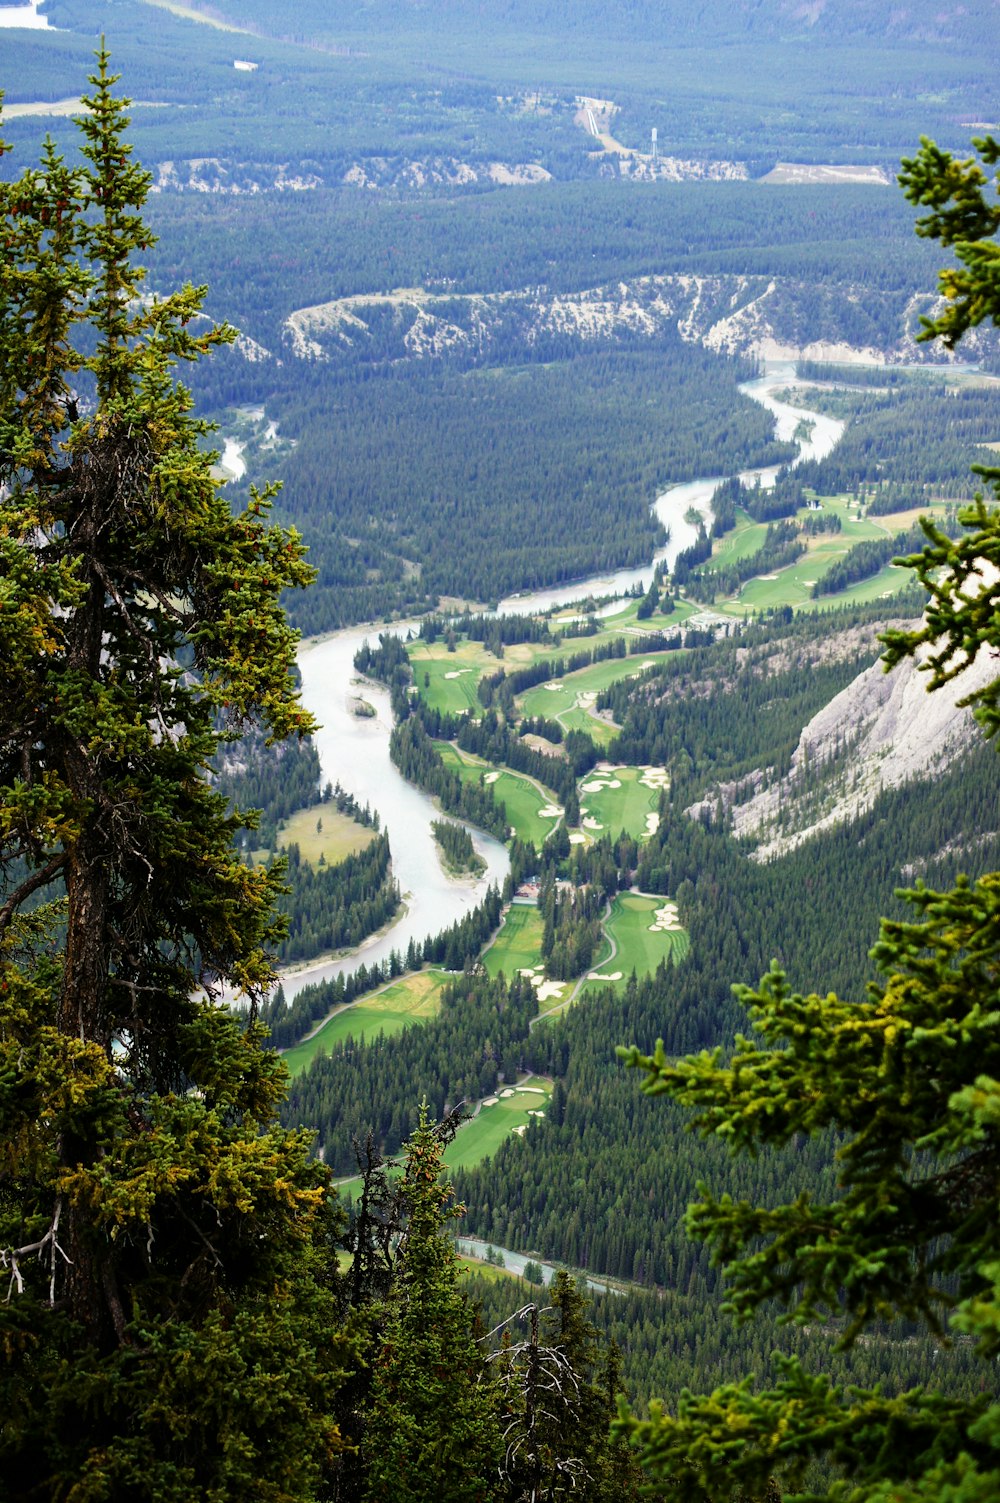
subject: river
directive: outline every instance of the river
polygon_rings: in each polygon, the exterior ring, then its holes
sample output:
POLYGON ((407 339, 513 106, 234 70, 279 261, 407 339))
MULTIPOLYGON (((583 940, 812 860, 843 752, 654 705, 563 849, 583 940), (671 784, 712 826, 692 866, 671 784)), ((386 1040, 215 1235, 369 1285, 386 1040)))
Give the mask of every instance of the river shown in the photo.
POLYGON ((47 17, 39 12, 40 0, 28 0, 27 4, 11 6, 0 6, 0 28, 54 30, 47 17))
MULTIPOLYGON (((547 1287, 552 1283, 561 1265, 499 1247, 474 1237, 459 1236, 456 1240, 456 1247, 460 1256, 464 1255, 485 1261, 491 1249, 500 1255, 507 1270, 523 1277, 527 1263, 535 1261, 541 1270, 542 1286, 547 1287)), ((581 1275, 587 1287, 597 1292, 622 1293, 621 1289, 605 1280, 581 1275)))
MULTIPOLYGON (((348 956, 288 969, 281 978, 289 1000, 303 987, 387 958, 391 950, 405 951, 411 938, 419 941, 452 925, 480 902, 490 882, 502 883, 510 867, 505 848, 475 829, 471 832, 477 850, 487 862, 487 871, 478 879, 451 877, 444 872, 430 826, 440 813, 431 799, 402 778, 390 761, 388 745, 392 722, 387 689, 365 681, 363 697, 377 711, 374 717, 356 717, 351 706, 358 693, 353 658, 362 643, 386 630, 402 636, 419 623, 406 621, 389 627, 357 627, 302 642, 298 656, 304 702, 321 724, 315 738, 324 780, 337 781, 360 801, 378 810, 383 828, 389 831, 394 872, 403 896, 406 912, 384 932, 371 938, 348 956)), ((699 478, 670 488, 655 499, 654 508, 669 533, 669 541, 644 568, 629 569, 503 600, 498 610, 524 614, 598 595, 622 594, 638 583, 647 586, 657 563, 664 559, 671 566, 680 551, 693 542, 697 531, 684 517, 692 507, 709 519, 711 495, 725 476, 699 478)), ((768 366, 764 375, 741 388, 775 414, 777 437, 791 439, 803 417, 813 425, 809 439, 800 445, 799 460, 824 457, 837 443, 845 425, 837 420, 776 402, 772 393, 794 380, 794 364, 781 361, 768 366)), ((779 466, 742 473, 746 482, 772 486, 779 466)))

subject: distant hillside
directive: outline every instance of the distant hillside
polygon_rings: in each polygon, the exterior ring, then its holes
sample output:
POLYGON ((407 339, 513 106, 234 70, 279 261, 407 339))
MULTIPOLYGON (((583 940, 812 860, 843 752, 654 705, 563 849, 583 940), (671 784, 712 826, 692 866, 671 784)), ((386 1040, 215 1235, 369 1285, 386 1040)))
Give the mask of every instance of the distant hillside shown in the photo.
POLYGON ((891 39, 936 43, 987 37, 1000 16, 997 0, 912 0, 909 4, 889 7, 880 0, 740 0, 723 6, 699 0, 622 0, 611 9, 601 0, 575 0, 569 7, 560 0, 496 0, 487 6, 476 0, 373 0, 361 7, 343 0, 215 0, 211 5, 194 0, 191 8, 290 39, 358 32, 462 28, 474 32, 529 31, 560 35, 612 31, 616 36, 681 45, 702 44, 708 39, 724 42, 813 39, 818 42, 891 39))
MULTIPOLYGON (((873 362, 940 358, 940 354, 914 342, 920 315, 932 312, 934 296, 846 283, 828 285, 821 294, 813 284, 794 278, 678 274, 646 277, 560 294, 541 287, 493 294, 436 294, 415 288, 374 297, 349 297, 297 310, 284 322, 283 349, 300 358, 340 363, 431 358, 464 353, 485 360, 516 336, 528 347, 553 337, 586 344, 652 339, 676 328, 684 340, 723 353, 771 358, 864 359, 873 362)), ((972 359, 979 342, 974 337, 963 345, 963 360, 972 359)))

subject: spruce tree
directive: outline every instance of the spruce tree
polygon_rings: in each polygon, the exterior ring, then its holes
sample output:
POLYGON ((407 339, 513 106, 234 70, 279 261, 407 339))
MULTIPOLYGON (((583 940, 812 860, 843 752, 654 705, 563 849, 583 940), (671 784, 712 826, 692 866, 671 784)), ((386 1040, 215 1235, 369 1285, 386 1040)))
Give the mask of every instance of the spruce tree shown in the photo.
MULTIPOLYGON (((905 1337, 909 1321, 941 1341, 968 1340, 982 1360, 981 1390, 970 1398, 948 1394, 933 1383, 899 1395, 845 1388, 787 1358, 774 1388, 758 1392, 750 1375, 707 1396, 683 1392, 675 1415, 654 1404, 645 1422, 623 1413, 619 1430, 637 1446, 647 1473, 681 1503, 777 1496, 781 1483, 801 1498, 867 1503, 984 1503, 1000 1496, 1000 1404, 995 1399, 1000 1330, 1000 872, 940 893, 920 887, 906 895, 914 914, 909 922, 883 922, 873 957, 880 973, 863 998, 794 994, 776 965, 756 988, 737 987, 757 1038, 739 1038, 730 1059, 720 1049, 672 1062, 659 1044, 652 1055, 620 1051, 646 1074, 643 1087, 694 1110, 693 1126, 746 1154, 793 1145, 806 1134, 837 1134, 838 1194, 826 1200, 805 1189, 791 1204, 758 1206, 706 1191, 688 1215, 692 1232, 708 1240, 730 1279, 729 1308, 743 1321, 776 1300, 799 1323, 826 1324, 841 1346, 905 1337), (820 1493, 810 1486, 819 1461, 828 1478, 820 1493)), ((980 652, 1000 652, 1000 469, 977 469, 995 493, 958 512, 966 533, 952 541, 926 521, 927 548, 907 561, 930 595, 924 622, 918 631, 886 634, 888 666, 921 648, 930 689, 942 689, 980 652)), ((987 320, 1000 325, 1000 207, 986 198, 987 175, 975 159, 959 162, 927 140, 900 178, 912 202, 928 209, 918 232, 954 248, 959 264, 940 273, 945 310, 923 330, 952 348, 963 333, 987 320)), ((1000 730, 1000 675, 966 698, 989 736, 1000 730)), ((988 137, 976 143, 983 163, 997 167, 1000 143, 988 137)))
POLYGON ((465 1211, 453 1202, 453 1190, 442 1178, 442 1139, 429 1121, 424 1103, 417 1128, 405 1148, 405 1171, 402 1190, 408 1220, 374 1373, 364 1446, 368 1503, 486 1503, 496 1497, 500 1450, 499 1429, 485 1363, 473 1339, 471 1310, 458 1288, 458 1265, 453 1243, 446 1236, 447 1225, 465 1211))
POLYGON ((211 457, 173 368, 233 336, 201 319, 201 290, 151 296, 135 258, 153 239, 140 214, 150 184, 123 136, 127 120, 103 47, 81 121, 82 163, 71 166, 47 143, 41 168, 0 187, 0 1255, 7 1282, 0 1310, 0 1477, 6 1498, 87 1500, 318 1499, 340 1444, 327 1407, 347 1355, 337 1324, 332 1246, 337 1224, 327 1174, 309 1158, 307 1136, 275 1126, 284 1072, 253 1025, 244 1030, 220 1004, 225 986, 259 1004, 273 981, 276 873, 241 866, 232 846, 240 822, 210 785, 209 767, 220 738, 258 720, 275 739, 310 728, 289 676, 295 647, 278 595, 310 578, 299 539, 268 524, 266 491, 235 516, 211 471, 211 457))

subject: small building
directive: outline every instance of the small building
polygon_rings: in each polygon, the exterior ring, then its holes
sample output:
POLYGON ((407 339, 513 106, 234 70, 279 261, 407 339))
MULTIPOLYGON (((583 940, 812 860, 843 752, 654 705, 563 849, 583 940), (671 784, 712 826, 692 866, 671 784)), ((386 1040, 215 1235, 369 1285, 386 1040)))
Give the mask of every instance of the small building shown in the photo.
POLYGON ((259 64, 249 60, 235 59, 233 65, 235 70, 249 72, 257 71, 259 64))

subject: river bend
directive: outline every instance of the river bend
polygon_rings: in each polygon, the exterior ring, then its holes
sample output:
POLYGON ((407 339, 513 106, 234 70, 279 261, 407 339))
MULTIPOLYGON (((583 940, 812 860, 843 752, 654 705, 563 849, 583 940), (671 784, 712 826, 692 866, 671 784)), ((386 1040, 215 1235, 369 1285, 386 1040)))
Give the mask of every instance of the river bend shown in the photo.
MULTIPOLYGON (((392 721, 387 689, 365 681, 362 697, 376 709, 375 717, 357 717, 351 707, 359 692, 352 660, 362 643, 386 630, 404 636, 418 622, 401 622, 390 626, 355 627, 301 643, 298 657, 303 700, 321 726, 315 737, 324 781, 339 782, 344 789, 379 812, 382 827, 389 832, 394 870, 406 910, 385 932, 371 937, 348 955, 288 969, 281 978, 289 1000, 306 984, 325 980, 387 958, 392 950, 405 951, 411 939, 421 942, 458 921, 481 901, 490 883, 502 883, 510 867, 502 844, 478 831, 471 831, 476 849, 487 862, 487 870, 479 879, 451 877, 443 870, 430 822, 441 815, 431 798, 404 780, 388 758, 392 721)), ((669 541, 644 568, 632 568, 502 600, 499 612, 533 613, 596 595, 621 594, 639 584, 647 586, 659 561, 670 564, 695 540, 696 530, 685 517, 692 507, 709 520, 711 495, 725 477, 713 475, 670 487, 655 499, 654 508, 669 533, 669 541)), ((791 440, 803 419, 812 425, 809 438, 800 444, 799 460, 825 457, 843 434, 843 422, 775 401, 773 392, 795 379, 793 363, 771 363, 763 376, 740 388, 775 414, 777 437, 791 440)), ((779 466, 743 472, 744 481, 772 486, 779 466)))

